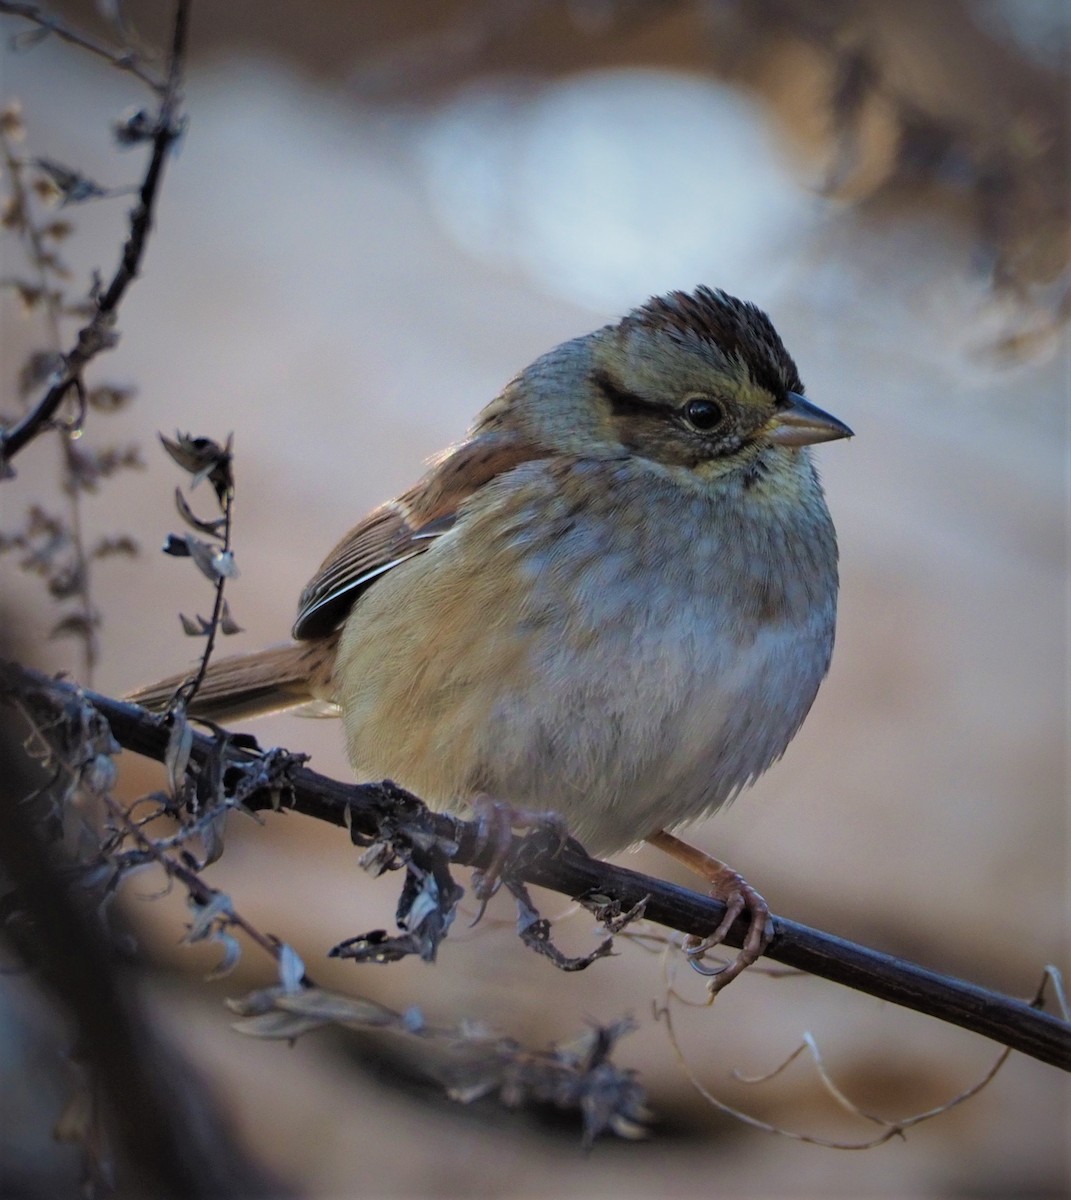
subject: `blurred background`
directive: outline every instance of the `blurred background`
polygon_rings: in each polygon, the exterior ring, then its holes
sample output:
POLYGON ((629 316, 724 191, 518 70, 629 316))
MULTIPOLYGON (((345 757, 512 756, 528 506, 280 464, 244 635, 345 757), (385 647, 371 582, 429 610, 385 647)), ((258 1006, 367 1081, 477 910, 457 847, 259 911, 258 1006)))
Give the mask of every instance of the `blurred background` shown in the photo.
MULTIPOLYGON (((235 1, 195 6, 186 104, 190 125, 168 172, 143 272, 120 312, 121 345, 92 368, 91 380, 137 386, 137 398, 112 414, 90 413, 84 444, 138 448, 145 469, 117 471, 82 503, 86 536, 131 535, 143 553, 96 563, 92 597, 104 614, 94 686, 113 695, 193 663, 201 645, 183 636, 177 614, 210 611, 209 585, 186 563, 156 553, 176 521, 171 493, 183 480, 157 444, 156 431, 236 437, 238 578, 227 590, 241 633, 223 649, 251 649, 286 637, 300 590, 333 542, 369 508, 408 485, 518 369, 555 343, 613 320, 654 293, 705 283, 754 300, 772 315, 815 401, 853 426, 858 437, 817 451, 842 550, 841 616, 832 673, 784 761, 691 839, 743 871, 779 913, 1018 996, 1032 996, 1045 963, 1067 964, 1069 93, 1071 22, 1066 4, 1041 0, 754 0, 588 0, 357 4, 235 1)), ((253 950, 222 984, 202 982, 213 958, 178 945, 187 918, 180 897, 146 903, 158 882, 142 876, 121 898, 146 966, 145 1002, 221 1098, 249 1152, 309 1196, 1065 1196, 1069 1091, 1057 1070, 1018 1057, 973 1101, 867 1154, 849 1154, 759 1133, 715 1111, 691 1088, 650 1008, 664 995, 662 960, 632 944, 580 975, 562 975, 517 942, 509 899, 498 897, 481 926, 451 934, 437 965, 355 966, 322 958, 339 939, 392 923, 396 878, 369 880, 343 835, 297 817, 230 824, 227 853, 208 873, 250 920, 296 946, 319 982, 445 1023, 471 1017, 538 1046, 631 1011, 640 1025, 617 1055, 643 1075, 657 1120, 647 1142, 603 1141, 583 1154, 574 1121, 446 1101, 409 1048, 387 1038, 316 1034, 293 1047, 239 1038, 220 999, 271 981, 274 969, 253 950)), ((942 1104, 985 1072, 997 1048, 971 1035, 812 979, 771 979, 751 971, 709 1007, 676 1012, 682 1048, 706 1087, 763 1120, 816 1135, 863 1141, 873 1129, 836 1109, 804 1060, 763 1086, 730 1078, 772 1070, 810 1031, 840 1086, 862 1105, 893 1118, 942 1104)), ((140 179, 142 150, 117 151, 109 122, 152 99, 138 81, 56 39, 10 45, 27 24, 1 18, 0 102, 21 101, 28 154, 60 161, 113 188, 140 179)), ((71 1086, 62 1025, 20 976, 0 986, 1 1155, 29 1195, 71 1194, 79 1154, 49 1139, 71 1086)), ((79 641, 48 636, 64 612, 12 552, 0 558, 6 632, 24 662, 86 678, 79 641)), ((62 247, 77 291, 113 270, 130 200, 67 206, 76 230, 62 247)), ((61 505, 57 446, 39 439, 0 494, 4 529, 19 527, 30 504, 61 505)), ((0 293, 0 412, 18 411, 18 368, 43 339, 40 316, 0 293)), ((258 722, 258 740, 312 753, 315 768, 347 778, 337 725, 289 717, 258 722)), ((146 44, 165 45, 170 6, 147 0, 121 9, 146 44)), ((111 5, 69 4, 56 10, 104 37, 111 5)), ((122 785, 131 796, 160 784, 152 765, 128 760, 122 785)), ((644 850, 626 864, 689 884, 665 858, 644 850)), ((18 239, 0 238, 0 277, 25 272, 18 239)), ((584 915, 562 926, 568 950, 595 945, 584 915)))

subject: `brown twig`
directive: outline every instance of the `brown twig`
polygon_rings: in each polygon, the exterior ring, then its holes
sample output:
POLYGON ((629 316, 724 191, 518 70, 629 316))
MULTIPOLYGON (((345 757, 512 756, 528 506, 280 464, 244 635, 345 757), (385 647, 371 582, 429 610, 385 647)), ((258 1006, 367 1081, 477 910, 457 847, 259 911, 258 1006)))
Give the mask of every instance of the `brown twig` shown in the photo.
MULTIPOLYGON (((31 410, 12 428, 0 431, 0 465, 10 462, 23 447, 48 428, 68 393, 81 385, 82 373, 92 358, 115 345, 114 323, 119 305, 129 286, 137 276, 143 259, 168 152, 182 131, 179 113, 191 0, 177 0, 166 82, 151 137, 152 153, 130 220, 130 228, 115 272, 107 287, 97 300, 94 314, 78 333, 75 344, 65 356, 45 394, 31 410)), ((0 3, 0 11, 11 9, 11 5, 0 3)))
MULTIPOLYGON (((771 959, 970 1030, 1044 1062, 1071 1071, 1071 1024, 1016 998, 1012 998, 779 917, 773 917, 774 937, 765 954, 771 959)), ((589 857, 575 841, 560 850, 539 845, 537 839, 515 840, 513 868, 520 879, 575 897, 607 896, 626 910, 646 899, 645 918, 686 934, 702 935, 720 922, 725 905, 685 888, 589 857)), ((385 811, 398 810, 406 795, 390 784, 346 785, 302 767, 294 767, 287 776, 288 806, 294 811, 375 838, 385 811)), ((137 707, 45 677, 22 666, 0 666, 0 693, 54 693, 54 703, 85 698, 108 722, 117 741, 127 749, 163 762, 169 739, 167 722, 137 707)), ((457 845, 451 860, 462 865, 486 866, 487 851, 476 823, 421 810, 422 829, 457 845)), ((216 739, 195 732, 191 748, 191 761, 205 763, 220 755, 216 739)), ((243 798, 246 808, 268 810, 278 806, 278 792, 266 792, 243 798)), ((259 760, 252 753, 228 747, 225 761, 240 769, 259 760)), ((747 922, 737 922, 726 941, 739 946, 747 922)))

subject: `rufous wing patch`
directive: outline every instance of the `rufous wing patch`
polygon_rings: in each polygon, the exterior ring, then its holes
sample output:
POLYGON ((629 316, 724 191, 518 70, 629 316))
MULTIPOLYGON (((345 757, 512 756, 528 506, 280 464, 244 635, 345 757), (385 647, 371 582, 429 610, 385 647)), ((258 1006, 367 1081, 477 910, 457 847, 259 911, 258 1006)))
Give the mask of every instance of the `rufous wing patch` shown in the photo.
POLYGON ((453 526, 459 508, 482 487, 522 463, 546 457, 548 452, 542 447, 501 432, 488 431, 451 450, 413 489, 374 510, 336 545, 302 593, 292 635, 298 641, 326 636, 340 625, 361 593, 388 570, 427 550, 434 540, 453 526))

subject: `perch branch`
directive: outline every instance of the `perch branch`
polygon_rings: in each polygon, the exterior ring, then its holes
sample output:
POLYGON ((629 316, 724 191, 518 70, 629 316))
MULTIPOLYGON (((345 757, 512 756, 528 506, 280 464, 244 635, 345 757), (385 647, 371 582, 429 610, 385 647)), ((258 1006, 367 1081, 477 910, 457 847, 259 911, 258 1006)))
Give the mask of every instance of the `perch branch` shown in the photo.
MULTIPOLYGON (((1071 1024, 1030 1004, 780 917, 773 917, 774 935, 765 955, 772 960, 970 1030, 1063 1070, 1071 1071, 1071 1024)), ((646 899, 645 918, 685 934, 702 935, 721 921, 724 904, 675 884, 589 857, 573 840, 556 852, 537 837, 515 840, 514 866, 519 879, 574 897, 607 896, 626 910, 646 899)), ((347 785, 297 765, 287 774, 287 809, 375 838, 384 813, 410 813, 419 827, 457 845, 451 859, 461 865, 485 867, 489 851, 482 845, 477 824, 428 810, 391 783, 347 785)), ((115 738, 124 748, 162 762, 170 739, 167 721, 139 708, 13 664, 0 664, 0 694, 53 693, 57 702, 85 698, 108 722, 115 738)), ((190 759, 204 764, 219 752, 216 740, 206 734, 194 733, 190 759)), ((278 792, 266 790, 244 800, 248 808, 266 810, 278 805, 278 792)), ((258 759, 252 752, 228 747, 227 763, 240 769, 258 759)), ((737 922, 726 941, 739 946, 747 922, 737 922)))

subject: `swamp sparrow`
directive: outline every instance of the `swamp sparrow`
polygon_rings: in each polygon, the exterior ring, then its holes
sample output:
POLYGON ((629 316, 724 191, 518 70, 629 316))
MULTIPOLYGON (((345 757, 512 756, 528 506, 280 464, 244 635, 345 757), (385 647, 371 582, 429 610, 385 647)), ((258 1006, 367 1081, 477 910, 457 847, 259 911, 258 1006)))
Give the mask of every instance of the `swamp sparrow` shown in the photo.
MULTIPOLYGON (((766 903, 739 875, 666 832, 712 813, 780 756, 803 720, 829 667, 838 587, 835 532, 806 445, 849 436, 849 427, 804 400, 798 371, 766 315, 752 305, 703 287, 651 300, 618 322, 554 348, 518 375, 481 413, 466 440, 441 456, 416 486, 367 515, 331 552, 302 595, 291 644, 213 663, 190 713, 232 719, 316 701, 334 706, 343 718, 350 761, 359 777, 393 779, 436 808, 460 809, 492 798, 523 809, 555 811, 592 853, 610 853, 646 839, 701 871, 728 906, 727 919, 709 939, 688 946, 693 960, 718 941, 745 908, 752 918, 743 951, 716 976, 721 986, 761 953, 767 939, 766 903)), ((160 708, 182 680, 177 678, 142 690, 132 699, 160 708)))

